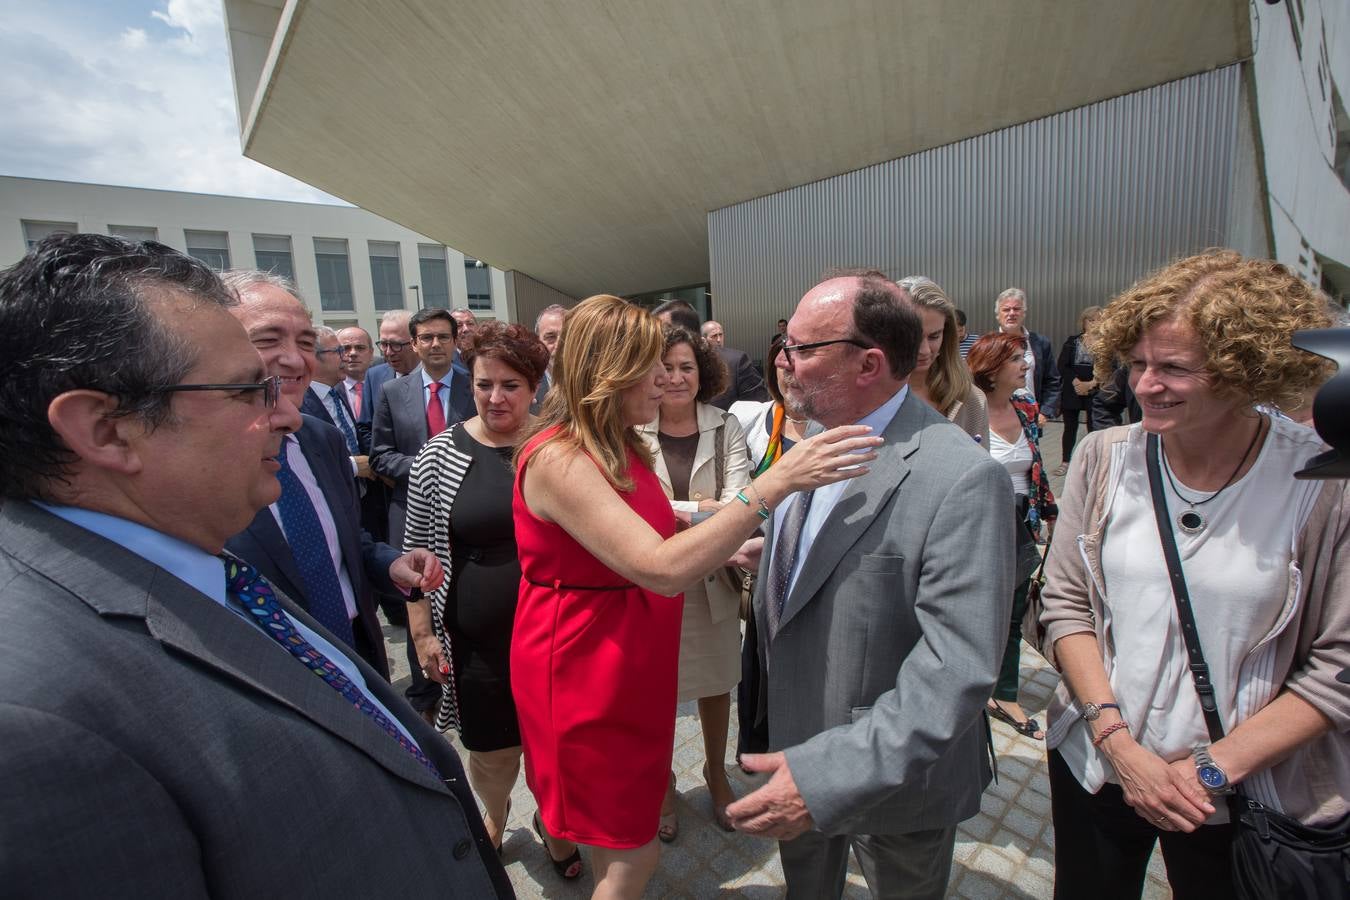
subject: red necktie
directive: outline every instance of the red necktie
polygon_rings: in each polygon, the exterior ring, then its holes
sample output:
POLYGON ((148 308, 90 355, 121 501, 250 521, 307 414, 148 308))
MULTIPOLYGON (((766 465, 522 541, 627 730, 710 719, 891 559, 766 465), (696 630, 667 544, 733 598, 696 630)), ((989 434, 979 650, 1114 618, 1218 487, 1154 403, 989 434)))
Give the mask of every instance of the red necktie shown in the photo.
POLYGON ((444 386, 439 382, 434 381, 429 384, 430 398, 427 407, 428 438, 433 438, 442 432, 446 426, 444 410, 438 396, 438 390, 444 386))
POLYGON ((360 417, 363 385, 360 381, 353 384, 354 399, 352 405, 353 409, 353 413, 356 417, 360 417))

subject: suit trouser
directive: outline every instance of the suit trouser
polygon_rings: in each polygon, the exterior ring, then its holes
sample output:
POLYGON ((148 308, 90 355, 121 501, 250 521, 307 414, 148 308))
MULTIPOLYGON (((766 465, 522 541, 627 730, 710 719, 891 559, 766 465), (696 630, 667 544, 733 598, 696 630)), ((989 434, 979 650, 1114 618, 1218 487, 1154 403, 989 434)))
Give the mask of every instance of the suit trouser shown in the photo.
POLYGON ((795 839, 778 843, 789 900, 812 900, 841 897, 845 883, 849 846, 853 848, 872 897, 884 900, 941 900, 945 894, 950 875, 956 831, 955 825, 945 828, 902 834, 829 836, 816 832, 808 832, 795 839))

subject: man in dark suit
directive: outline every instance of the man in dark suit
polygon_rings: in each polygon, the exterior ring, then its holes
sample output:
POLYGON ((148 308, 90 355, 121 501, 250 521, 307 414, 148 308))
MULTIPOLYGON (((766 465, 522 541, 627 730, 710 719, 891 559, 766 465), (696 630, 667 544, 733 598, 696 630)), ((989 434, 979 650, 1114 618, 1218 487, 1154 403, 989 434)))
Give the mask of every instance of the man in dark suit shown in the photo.
MULTIPOLYGON (((354 467, 338 429, 306 415, 298 432, 286 438, 280 476, 283 491, 277 502, 258 512, 245 530, 231 539, 226 547, 258 569, 383 674, 388 672, 382 633, 376 616, 373 589, 397 593, 396 583, 411 584, 410 573, 428 566, 427 556, 415 551, 402 557, 395 548, 374 541, 361 528, 354 467)), ((308 313, 289 280, 270 273, 238 271, 225 274, 224 281, 238 292, 240 303, 232 310, 259 351, 268 374, 282 377, 282 393, 302 403, 315 367, 316 334, 308 313)))
POLYGON ((338 333, 327 326, 315 326, 315 365, 313 377, 305 394, 301 409, 302 414, 313 416, 337 428, 342 435, 358 477, 371 478, 366 459, 369 448, 369 429, 364 432, 364 441, 344 386, 345 375, 341 359, 341 348, 338 333))
MULTIPOLYGON (((380 394, 374 419, 371 461, 372 471, 393 483, 389 504, 389 543, 402 547, 410 469, 415 456, 431 437, 458 421, 471 418, 475 413, 468 376, 453 367, 458 325, 446 309, 434 308, 419 311, 410 318, 409 331, 421 364, 406 377, 387 382, 380 394)), ((404 693, 410 703, 423 715, 432 718, 441 692, 438 684, 426 678, 418 665, 414 643, 409 639, 406 647, 412 681, 404 693)))
POLYGON ((769 755, 743 754, 742 766, 772 775, 765 785, 727 808, 737 829, 778 839, 789 900, 841 897, 850 845, 874 897, 943 898, 950 873, 957 823, 977 813, 990 773, 984 713, 1007 637, 1013 586, 1014 521, 1011 483, 1004 469, 907 388, 922 336, 922 323, 905 290, 877 272, 830 277, 806 293, 793 316, 777 366, 785 399, 823 427, 865 423, 885 439, 865 475, 791 496, 777 505, 769 522, 753 606, 760 668, 756 720, 767 723, 769 755))
POLYGON ((372 422, 380 394, 385 384, 395 379, 408 375, 417 365, 417 356, 413 348, 409 328, 409 323, 412 313, 407 310, 390 310, 381 317, 378 346, 383 356, 383 362, 368 369, 365 376, 363 405, 357 420, 367 423, 372 422))
POLYGON ((538 414, 553 380, 553 361, 561 334, 567 310, 559 304, 553 304, 541 311, 536 320, 534 331, 550 352, 549 365, 537 388, 535 397, 531 407, 531 414, 538 414))
POLYGON ((1028 306, 1025 292, 1018 288, 1007 288, 996 299, 996 315, 1000 332, 1022 335, 1027 341, 1027 389, 1034 397, 1040 408, 1040 424, 1044 425, 1047 419, 1058 416, 1061 381, 1052 347, 1049 339, 1026 328, 1024 324, 1028 306))
POLYGON ((756 369, 746 352, 726 347, 723 326, 714 319, 702 324, 701 334, 718 353, 727 367, 729 376, 727 390, 708 401, 712 405, 727 411, 734 402, 743 401, 766 402, 770 397, 762 376, 756 369))
POLYGON ((160 244, 80 234, 50 236, 0 277, 0 356, 10 365, 0 415, 0 668, 0 884, 15 897, 257 898, 287 892, 316 897, 428 896, 511 897, 513 892, 483 827, 463 771, 450 745, 413 714, 380 677, 304 611, 221 553, 225 541, 277 497, 281 438, 299 425, 299 415, 228 310, 236 300, 209 268, 160 244))

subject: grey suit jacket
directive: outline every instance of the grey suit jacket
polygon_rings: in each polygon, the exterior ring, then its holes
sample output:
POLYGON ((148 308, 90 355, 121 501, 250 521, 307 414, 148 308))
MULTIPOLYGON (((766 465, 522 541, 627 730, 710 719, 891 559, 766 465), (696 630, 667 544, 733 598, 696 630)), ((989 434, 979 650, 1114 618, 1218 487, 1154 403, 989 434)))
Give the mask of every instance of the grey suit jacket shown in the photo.
MULTIPOLYGON (((388 381, 381 390, 374 414, 371 451, 369 463, 373 471, 394 481, 389 503, 388 522, 389 544, 401 549, 406 511, 409 473, 414 459, 429 437, 423 398, 422 372, 419 366, 403 378, 388 381)), ((476 415, 468 379, 460 372, 456 372, 452 382, 446 426, 476 415)))
MULTIPOLYGON (((762 672, 758 713, 767 716, 770 750, 782 750, 818 830, 830 834, 896 834, 950 826, 975 814, 990 777, 983 710, 995 683, 1007 638, 1013 587, 1014 542, 1011 482, 1005 470, 963 432, 914 396, 909 394, 884 434, 885 441, 868 473, 848 483, 806 556, 797 581, 786 600, 779 630, 769 646, 765 591, 771 554, 764 553, 754 604, 762 672)), ((776 535, 770 527, 766 547, 772 547, 776 535)))
MULTIPOLYGON (((487 838, 456 755, 368 665, 356 661, 371 691, 409 730, 446 779, 438 779, 383 731, 252 624, 126 549, 25 502, 8 500, 0 510, 0 778, 0 881, 8 897, 258 898, 283 894, 323 898, 394 896, 511 897, 512 890, 487 838)), ((283 596, 288 613, 314 628, 318 625, 283 596)))

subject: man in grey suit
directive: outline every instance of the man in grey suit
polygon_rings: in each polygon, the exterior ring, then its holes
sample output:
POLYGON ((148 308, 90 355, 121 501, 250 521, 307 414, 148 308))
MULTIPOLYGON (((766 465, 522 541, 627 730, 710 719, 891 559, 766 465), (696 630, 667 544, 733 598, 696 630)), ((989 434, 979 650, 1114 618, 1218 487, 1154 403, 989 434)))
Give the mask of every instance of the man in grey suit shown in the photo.
POLYGON ((512 889, 489 842, 455 753, 379 677, 304 612, 220 553, 226 540, 279 495, 277 454, 301 417, 229 311, 236 299, 209 268, 160 244, 82 234, 51 236, 0 276, 0 352, 10 368, 0 394, 0 651, 0 880, 7 897, 257 898, 288 894, 330 898, 389 896, 510 897, 512 889), (300 638, 293 651, 270 632, 300 638))
POLYGON ((754 604, 761 680, 755 717, 767 720, 769 754, 742 756, 746 768, 772 774, 766 785, 727 808, 738 830, 778 838, 789 898, 840 897, 851 844, 874 897, 941 898, 948 881, 957 822, 975 814, 990 776, 985 715, 1006 640, 1013 587, 1014 516, 1011 483, 1004 469, 906 387, 921 338, 921 323, 904 290, 874 271, 829 278, 804 295, 790 323, 778 365, 783 393, 820 425, 869 424, 886 439, 869 471, 860 478, 791 497, 776 508, 768 529, 754 604))

